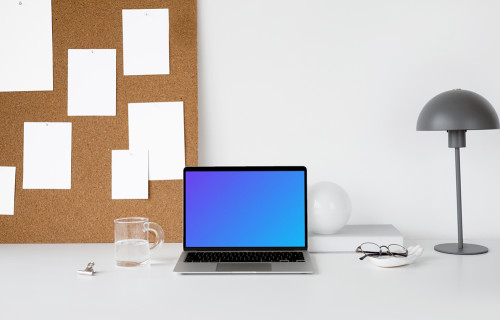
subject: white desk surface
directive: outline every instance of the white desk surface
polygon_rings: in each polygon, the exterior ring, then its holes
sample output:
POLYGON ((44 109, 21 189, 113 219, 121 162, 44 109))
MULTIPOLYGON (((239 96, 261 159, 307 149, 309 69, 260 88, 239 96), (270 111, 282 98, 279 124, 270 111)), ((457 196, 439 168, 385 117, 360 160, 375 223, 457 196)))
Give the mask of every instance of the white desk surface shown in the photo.
POLYGON ((313 275, 176 275, 171 271, 182 249, 181 244, 166 244, 156 253, 150 266, 137 269, 116 268, 113 259, 113 244, 0 244, 0 319, 242 319, 494 319, 499 319, 500 295, 500 239, 475 241, 490 248, 489 254, 474 256, 456 256, 434 252, 433 245, 442 241, 410 241, 423 245, 426 251, 415 265, 388 269, 379 268, 366 261, 360 261, 357 254, 311 254, 317 270, 313 275), (93 277, 77 275, 76 270, 83 269, 89 261, 94 261, 97 274, 93 277))

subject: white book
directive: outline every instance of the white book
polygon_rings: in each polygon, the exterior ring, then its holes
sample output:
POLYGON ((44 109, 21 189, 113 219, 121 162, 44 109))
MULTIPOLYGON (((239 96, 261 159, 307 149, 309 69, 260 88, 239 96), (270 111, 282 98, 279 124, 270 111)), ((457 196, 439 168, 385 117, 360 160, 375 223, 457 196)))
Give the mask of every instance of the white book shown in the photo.
POLYGON ((330 252, 355 252, 355 249, 361 244, 365 242, 372 242, 381 245, 398 244, 403 246, 403 235, 392 224, 380 224, 378 225, 347 225, 338 232, 330 235, 323 235, 312 233, 309 234, 308 243, 308 251, 313 253, 330 252))

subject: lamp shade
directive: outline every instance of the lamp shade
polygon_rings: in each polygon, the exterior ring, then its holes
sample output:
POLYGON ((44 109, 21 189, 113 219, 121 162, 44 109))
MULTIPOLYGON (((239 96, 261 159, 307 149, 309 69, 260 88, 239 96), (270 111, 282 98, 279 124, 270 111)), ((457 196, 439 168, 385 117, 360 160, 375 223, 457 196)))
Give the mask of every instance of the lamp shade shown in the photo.
POLYGON ((495 110, 489 102, 479 94, 466 90, 457 89, 444 92, 431 99, 424 107, 420 113, 417 122, 417 131, 465 130, 499 129, 500 125, 498 116, 495 110))

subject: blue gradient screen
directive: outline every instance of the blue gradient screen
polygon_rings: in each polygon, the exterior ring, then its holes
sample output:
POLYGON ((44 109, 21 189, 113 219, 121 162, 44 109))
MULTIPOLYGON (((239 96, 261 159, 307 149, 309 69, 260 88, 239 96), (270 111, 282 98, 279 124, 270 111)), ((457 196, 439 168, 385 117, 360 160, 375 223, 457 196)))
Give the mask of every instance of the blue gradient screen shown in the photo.
POLYGON ((186 226, 185 243, 186 247, 305 247, 306 243, 305 220, 305 173, 301 171, 186 171, 185 176, 185 222, 186 226))

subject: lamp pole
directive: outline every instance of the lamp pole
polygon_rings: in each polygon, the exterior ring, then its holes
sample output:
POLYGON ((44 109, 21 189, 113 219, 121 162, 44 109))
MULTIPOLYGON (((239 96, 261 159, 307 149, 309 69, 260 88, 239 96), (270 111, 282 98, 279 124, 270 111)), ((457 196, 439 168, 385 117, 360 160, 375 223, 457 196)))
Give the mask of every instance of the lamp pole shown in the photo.
POLYGON ((457 205, 457 214, 458 236, 458 247, 459 249, 463 249, 463 239, 462 216, 462 209, 461 190, 460 157, 460 148, 456 146, 455 151, 455 155, 456 177, 456 183, 457 205))
POLYGON ((446 243, 437 245, 433 248, 437 251, 450 254, 468 255, 475 254, 479 254, 488 252, 488 248, 479 245, 471 244, 465 244, 464 246, 463 239, 462 214, 461 180, 460 157, 460 148, 466 147, 466 130, 448 130, 448 146, 455 149, 456 188, 457 200, 457 214, 458 236, 458 243, 446 243))
POLYGON ((456 180, 457 209, 458 240, 458 250, 463 249, 463 238, 462 215, 462 210, 461 187, 461 179, 460 156, 460 148, 466 147, 466 130, 448 130, 448 146, 455 149, 455 158, 456 180))

